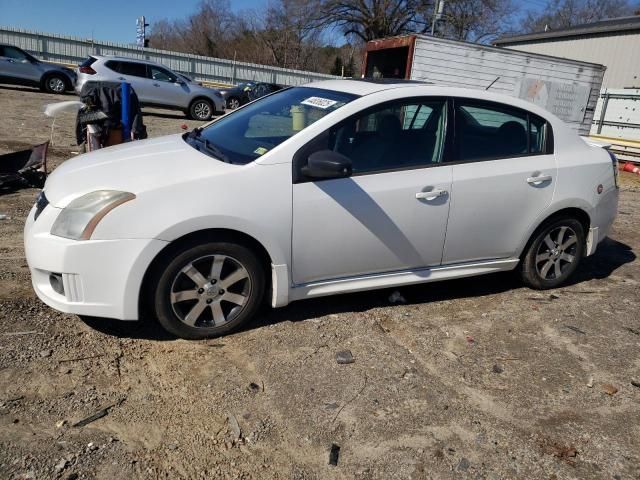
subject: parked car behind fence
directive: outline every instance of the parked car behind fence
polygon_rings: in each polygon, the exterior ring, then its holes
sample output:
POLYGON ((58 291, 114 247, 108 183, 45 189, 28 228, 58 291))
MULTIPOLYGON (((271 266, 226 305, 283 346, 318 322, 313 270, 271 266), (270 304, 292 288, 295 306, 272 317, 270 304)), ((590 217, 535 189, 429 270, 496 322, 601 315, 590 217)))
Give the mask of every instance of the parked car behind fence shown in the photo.
POLYGON ((225 107, 223 97, 217 90, 205 87, 189 80, 184 76, 154 62, 123 57, 91 55, 83 63, 78 66, 78 79, 75 91, 80 92, 84 84, 89 81, 105 81, 120 82, 125 81, 131 84, 137 94, 142 106, 156 107, 182 111, 190 117, 196 120, 207 121, 215 114, 224 113, 225 107))
POLYGON ((63 66, 42 61, 37 59, 20 48, 10 45, 0 45, 0 83, 6 83, 39 88, 50 93, 61 94, 74 88, 76 81, 76 73, 72 70, 63 66))
POLYGON ((226 107, 230 109, 234 109, 249 102, 266 95, 282 89, 284 86, 272 83, 256 82, 244 82, 232 87, 222 88, 219 90, 225 100, 226 107))

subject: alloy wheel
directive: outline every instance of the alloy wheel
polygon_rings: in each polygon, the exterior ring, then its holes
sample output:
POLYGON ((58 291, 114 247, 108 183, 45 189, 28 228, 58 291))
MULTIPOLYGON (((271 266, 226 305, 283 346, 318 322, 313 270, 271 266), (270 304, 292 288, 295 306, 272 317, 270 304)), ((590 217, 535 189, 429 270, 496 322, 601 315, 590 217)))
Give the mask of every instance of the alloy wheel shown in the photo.
POLYGON ((236 98, 231 98, 228 102, 228 108, 233 109, 235 109, 239 107, 240 105, 240 101, 236 98))
POLYGON ((170 295, 170 301, 173 311, 180 321, 191 327, 202 328, 218 327, 230 322, 240 314, 247 304, 251 293, 251 280, 247 269, 236 259, 226 255, 217 254, 201 257, 189 263, 182 268, 173 280, 170 295))
POLYGON ((57 93, 62 93, 66 90, 66 86, 64 82, 61 78, 55 76, 48 79, 47 82, 50 91, 57 93))
POLYGON ((536 254, 535 261, 536 269, 541 278, 545 280, 551 280, 556 279, 563 275, 575 260, 578 246, 576 232, 571 228, 567 226, 560 226, 550 231, 543 239, 536 254))
POLYGON ((207 102, 202 101, 195 104, 193 109, 194 115, 197 119, 201 120, 205 120, 209 118, 211 114, 211 108, 207 102))

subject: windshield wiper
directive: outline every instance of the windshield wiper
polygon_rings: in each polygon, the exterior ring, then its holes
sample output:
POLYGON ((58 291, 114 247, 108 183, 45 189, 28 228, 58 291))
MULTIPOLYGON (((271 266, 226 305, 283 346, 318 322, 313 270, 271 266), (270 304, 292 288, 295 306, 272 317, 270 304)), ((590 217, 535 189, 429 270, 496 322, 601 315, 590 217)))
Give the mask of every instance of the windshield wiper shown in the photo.
MULTIPOLYGON (((228 156, 223 153, 221 149, 216 146, 207 139, 199 134, 203 130, 199 127, 189 133, 189 138, 195 140, 201 144, 205 150, 226 163, 232 163, 228 156)), ((199 146, 197 150, 200 150, 199 146)))

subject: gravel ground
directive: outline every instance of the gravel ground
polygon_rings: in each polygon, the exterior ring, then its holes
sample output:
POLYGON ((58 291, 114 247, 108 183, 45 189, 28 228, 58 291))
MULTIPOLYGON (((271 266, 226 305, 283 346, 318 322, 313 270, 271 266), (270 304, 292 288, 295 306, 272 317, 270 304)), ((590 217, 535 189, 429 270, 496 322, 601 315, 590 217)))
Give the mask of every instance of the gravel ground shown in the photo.
MULTIPOLYGON (((14 479, 76 478, 349 479, 403 479, 452 478, 495 479, 640 478, 640 317, 639 300, 640 265, 634 252, 640 250, 640 177, 623 173, 620 212, 612 233, 593 257, 586 259, 570 285, 554 291, 538 292, 523 288, 509 273, 399 289, 407 303, 391 304, 386 290, 299 302, 282 309, 267 312, 239 333, 208 341, 188 342, 167 337, 151 320, 131 323, 94 320, 89 324, 47 308, 32 293, 22 245, 22 226, 38 191, 30 189, 0 197, 0 248, 0 477, 14 479), (355 362, 338 365, 335 353, 350 349, 355 362), (96 413, 104 415, 82 427, 74 424, 96 413), (332 444, 337 451, 337 465, 329 465, 332 444)), ((44 105, 61 99, 26 88, 0 87, 0 153, 49 139, 51 122, 40 114, 44 105)), ((51 156, 54 166, 74 155, 72 116, 57 119, 51 156)), ((180 115, 153 110, 145 118, 151 136, 179 132, 181 124, 196 125, 180 115)))

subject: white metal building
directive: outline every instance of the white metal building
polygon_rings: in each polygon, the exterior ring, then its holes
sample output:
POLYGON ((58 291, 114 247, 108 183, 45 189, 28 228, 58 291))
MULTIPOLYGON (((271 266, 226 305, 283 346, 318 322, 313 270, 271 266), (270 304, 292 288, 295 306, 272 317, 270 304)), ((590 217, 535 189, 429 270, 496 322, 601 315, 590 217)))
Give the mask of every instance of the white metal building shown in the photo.
POLYGON ((495 45, 509 49, 602 64, 606 67, 602 88, 593 119, 591 134, 603 137, 614 145, 614 149, 622 158, 634 161, 640 161, 640 16, 634 16, 611 19, 562 29, 500 38, 494 42, 495 45))
POLYGON ((601 64, 607 67, 602 88, 640 88, 640 16, 618 18, 556 30, 500 38, 494 42, 495 45, 511 49, 601 64))

